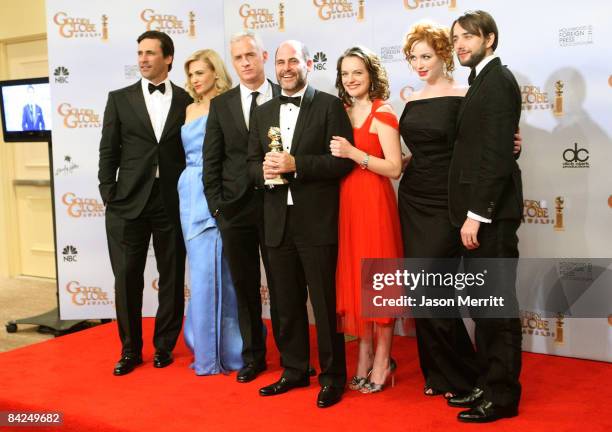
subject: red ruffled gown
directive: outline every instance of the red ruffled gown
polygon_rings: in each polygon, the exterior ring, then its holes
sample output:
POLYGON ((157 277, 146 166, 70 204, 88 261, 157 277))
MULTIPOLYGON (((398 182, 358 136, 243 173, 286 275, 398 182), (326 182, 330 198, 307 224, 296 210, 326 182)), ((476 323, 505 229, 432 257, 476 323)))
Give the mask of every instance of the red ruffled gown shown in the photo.
MULTIPOLYGON (((354 169, 341 181, 340 193, 338 259, 336 276, 337 308, 339 331, 358 336, 363 335, 366 323, 393 324, 393 318, 363 318, 361 311, 361 258, 403 258, 403 248, 396 196, 389 178, 364 169, 355 163, 354 169)), ((374 157, 384 158, 383 151, 377 134, 369 133, 374 118, 397 129, 399 125, 395 114, 375 111, 385 102, 374 99, 371 112, 361 127, 354 129, 355 146, 374 157)))

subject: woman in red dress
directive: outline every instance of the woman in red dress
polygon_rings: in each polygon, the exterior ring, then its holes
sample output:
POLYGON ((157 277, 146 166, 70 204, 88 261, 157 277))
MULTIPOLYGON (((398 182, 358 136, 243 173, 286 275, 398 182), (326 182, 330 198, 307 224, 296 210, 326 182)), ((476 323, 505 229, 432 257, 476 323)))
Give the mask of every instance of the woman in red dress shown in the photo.
POLYGON ((333 137, 330 148, 333 156, 347 158, 355 162, 354 170, 341 181, 339 225, 338 260, 336 277, 337 291, 337 310, 341 331, 359 337, 359 352, 356 372, 349 385, 351 389, 369 393, 381 391, 388 378, 393 375, 396 365, 390 355, 394 324, 394 318, 363 318, 361 303, 361 258, 401 258, 403 254, 401 232, 396 197, 390 180, 399 178, 402 166, 400 140, 397 117, 390 106, 384 102, 389 96, 389 86, 386 73, 378 57, 364 47, 354 47, 347 50, 338 60, 336 86, 346 107, 354 129, 355 147, 342 137, 333 137), (378 341, 374 351, 374 333, 378 341))

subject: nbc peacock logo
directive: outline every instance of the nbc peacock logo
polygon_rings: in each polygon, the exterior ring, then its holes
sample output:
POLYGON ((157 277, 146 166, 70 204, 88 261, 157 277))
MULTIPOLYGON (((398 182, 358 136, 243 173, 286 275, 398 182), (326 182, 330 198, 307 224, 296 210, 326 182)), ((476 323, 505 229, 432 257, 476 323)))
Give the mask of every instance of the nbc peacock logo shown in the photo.
POLYGON ((77 250, 75 246, 71 245, 68 245, 63 248, 62 252, 62 256, 63 262, 68 263, 73 263, 77 262, 78 251, 77 250))
POLYGON ((319 71, 323 71, 327 70, 326 65, 327 67, 327 57, 325 53, 323 52, 316 52, 313 58, 313 62, 314 64, 313 66, 314 70, 319 71))
POLYGON ((68 82, 69 74, 69 70, 64 66, 59 66, 54 69, 54 70, 53 74, 55 83, 58 84, 67 84, 68 82))

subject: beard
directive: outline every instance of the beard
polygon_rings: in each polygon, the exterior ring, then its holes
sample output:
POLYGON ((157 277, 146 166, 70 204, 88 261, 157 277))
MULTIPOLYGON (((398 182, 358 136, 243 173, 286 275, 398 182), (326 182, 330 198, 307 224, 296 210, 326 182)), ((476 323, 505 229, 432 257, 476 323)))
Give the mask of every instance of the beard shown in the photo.
POLYGON ((298 72, 294 83, 290 84, 286 83, 277 76, 277 80, 282 89, 288 92, 294 92, 298 91, 303 88, 306 84, 306 73, 298 72))
POLYGON ((462 66, 468 67, 470 68, 474 68, 485 58, 486 54, 486 45, 484 42, 477 51, 472 51, 471 56, 467 59, 463 61, 459 60, 462 66))

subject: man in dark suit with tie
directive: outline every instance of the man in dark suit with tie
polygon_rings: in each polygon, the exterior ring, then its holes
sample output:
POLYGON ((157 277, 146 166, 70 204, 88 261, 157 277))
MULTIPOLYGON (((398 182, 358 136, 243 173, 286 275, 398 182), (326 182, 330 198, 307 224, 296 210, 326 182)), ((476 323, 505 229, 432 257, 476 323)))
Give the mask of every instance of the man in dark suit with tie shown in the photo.
POLYGON ((45 130, 45 123, 41 107, 35 103, 35 90, 33 86, 29 84, 27 91, 30 102, 23 107, 22 118, 22 131, 30 131, 45 130))
POLYGON ((240 80, 239 85, 214 98, 211 102, 203 148, 204 170, 204 189, 208 205, 217 221, 223 239, 224 255, 228 261, 237 296, 239 324, 243 343, 242 355, 245 366, 237 373, 237 381, 241 383, 250 382, 266 368, 265 356, 266 346, 260 292, 261 279, 260 268, 260 247, 268 284, 273 334, 277 337, 278 323, 275 304, 274 284, 270 277, 266 247, 263 238, 263 192, 261 188, 255 189, 247 174, 247 157, 250 116, 255 107, 280 94, 280 87, 265 78, 264 65, 268 56, 259 37, 250 30, 233 35, 230 42, 231 61, 240 80))
POLYGON ((167 34, 156 31, 147 31, 138 38, 138 61, 142 79, 131 86, 110 92, 105 111, 99 154, 99 190, 106 207, 106 230, 111 263, 115 279, 115 301, 122 354, 114 370, 115 375, 126 375, 142 362, 142 321, 141 316, 144 282, 143 276, 150 240, 152 236, 159 277, 159 304, 155 320, 154 343, 155 349, 154 366, 158 368, 166 367, 173 362, 172 353, 181 329, 184 310, 184 281, 185 249, 180 225, 177 186, 178 179, 185 166, 185 158, 180 135, 180 128, 184 122, 186 106, 192 101, 186 92, 169 81, 168 73, 172 66, 174 51, 173 42, 167 34))
POLYGON ((284 371, 279 381, 260 389, 260 396, 271 396, 284 393, 294 388, 309 386, 309 327, 306 303, 309 292, 317 327, 321 388, 317 400, 317 407, 328 407, 340 401, 346 381, 346 371, 343 335, 336 330, 335 274, 337 257, 337 235, 339 203, 339 180, 352 169, 352 161, 333 157, 330 152, 331 136, 343 136, 353 142, 352 126, 341 102, 337 97, 316 90, 307 84, 307 76, 313 64, 305 46, 297 41, 286 41, 276 50, 275 65, 277 79, 282 89, 282 95, 258 107, 252 116, 249 144, 249 175, 259 187, 264 187, 264 181, 280 176, 287 183, 266 189, 264 196, 264 223, 272 276, 276 289, 276 300, 280 325, 278 344, 284 371), (284 151, 271 152, 269 133, 272 127, 276 128, 284 151))
POLYGON ((521 389, 519 378, 521 366, 521 330, 515 292, 517 247, 518 241, 516 234, 521 222, 523 204, 521 174, 513 152, 514 133, 518 128, 521 111, 521 94, 515 78, 494 53, 498 40, 498 31, 494 19, 484 11, 467 12, 453 23, 451 35, 460 64, 471 68, 470 86, 458 115, 456 140, 449 175, 449 206, 451 222, 461 229, 460 234, 464 249, 464 262, 468 273, 480 267, 479 258, 499 258, 500 265, 495 265, 487 278, 496 281, 486 286, 505 298, 505 317, 482 318, 492 311, 480 309, 474 319, 476 325, 475 334, 478 362, 480 374, 471 393, 451 398, 448 405, 471 408, 458 414, 460 422, 487 422, 517 415, 521 389))

